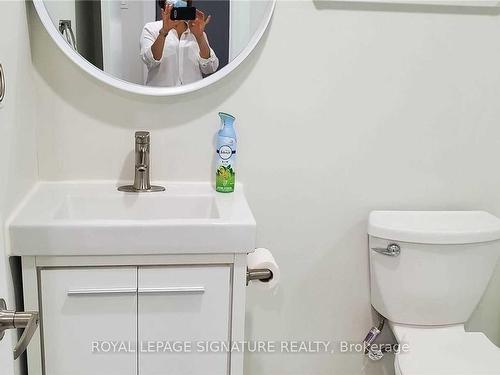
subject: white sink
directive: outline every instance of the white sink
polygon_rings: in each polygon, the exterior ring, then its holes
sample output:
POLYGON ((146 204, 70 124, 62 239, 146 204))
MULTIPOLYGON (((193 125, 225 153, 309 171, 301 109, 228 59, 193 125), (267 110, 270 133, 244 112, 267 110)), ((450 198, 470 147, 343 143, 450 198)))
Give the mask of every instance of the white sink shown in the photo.
POLYGON ((161 195, 154 195, 150 193, 146 196, 139 196, 140 200, 130 194, 121 195, 113 193, 99 196, 69 195, 65 197, 54 214, 54 220, 80 220, 84 221, 93 220, 128 220, 132 219, 143 221, 173 219, 215 219, 220 218, 217 208, 215 196, 211 195, 187 196, 179 195, 175 196, 161 195))
POLYGON ((163 183, 167 188, 165 192, 145 193, 124 193, 116 190, 117 183, 107 182, 42 182, 37 184, 8 220, 8 234, 10 253, 14 255, 110 255, 206 253, 242 253, 250 251, 255 247, 255 221, 246 201, 241 184, 233 194, 215 193, 210 183, 163 183))

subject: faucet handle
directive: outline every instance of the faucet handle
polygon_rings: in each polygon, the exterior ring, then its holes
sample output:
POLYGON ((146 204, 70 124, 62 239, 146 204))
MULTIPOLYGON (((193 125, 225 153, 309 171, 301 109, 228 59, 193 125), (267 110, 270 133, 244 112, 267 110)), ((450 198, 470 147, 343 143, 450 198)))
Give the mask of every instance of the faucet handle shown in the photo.
POLYGON ((141 144, 149 144, 150 142, 150 132, 146 131, 138 131, 135 133, 135 137, 136 143, 141 144))

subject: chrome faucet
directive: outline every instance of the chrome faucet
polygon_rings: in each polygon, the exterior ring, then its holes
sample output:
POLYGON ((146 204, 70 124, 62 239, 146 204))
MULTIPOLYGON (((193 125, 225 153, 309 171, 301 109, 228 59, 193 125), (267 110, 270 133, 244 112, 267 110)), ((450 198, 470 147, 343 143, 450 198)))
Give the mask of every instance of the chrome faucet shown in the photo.
POLYGON ((119 191, 130 192, 154 192, 163 191, 166 189, 161 186, 152 186, 150 182, 150 133, 146 131, 137 131, 135 134, 135 173, 133 185, 122 186, 118 188, 119 191))

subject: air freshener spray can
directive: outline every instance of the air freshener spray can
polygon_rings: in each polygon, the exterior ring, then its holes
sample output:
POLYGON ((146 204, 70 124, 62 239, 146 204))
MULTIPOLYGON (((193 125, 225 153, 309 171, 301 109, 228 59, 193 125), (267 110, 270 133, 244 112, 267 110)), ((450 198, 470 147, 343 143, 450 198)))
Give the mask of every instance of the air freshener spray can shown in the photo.
POLYGON ((234 191, 235 181, 235 172, 236 150, 237 141, 234 126, 235 117, 226 113, 220 112, 219 115, 221 119, 221 128, 218 133, 217 140, 217 151, 216 174, 216 192, 229 193, 234 191))

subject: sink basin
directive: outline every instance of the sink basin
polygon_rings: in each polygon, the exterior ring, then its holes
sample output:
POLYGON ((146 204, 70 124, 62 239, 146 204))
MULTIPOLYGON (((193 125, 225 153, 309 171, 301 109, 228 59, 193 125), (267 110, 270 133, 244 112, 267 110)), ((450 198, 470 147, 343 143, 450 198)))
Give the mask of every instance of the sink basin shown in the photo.
POLYGON ((117 183, 107 182, 39 182, 14 212, 8 222, 8 236, 9 250, 12 255, 38 256, 61 255, 112 255, 206 253, 245 253, 255 248, 255 221, 246 201, 241 184, 233 194, 215 193, 210 183, 163 183, 167 188, 165 192, 145 193, 124 193, 116 190, 117 183))
POLYGON ((132 219, 144 221, 174 219, 215 219, 219 217, 214 195, 186 196, 155 196, 151 194, 141 196, 139 201, 135 196, 128 195, 121 197, 117 194, 112 193, 94 197, 90 196, 67 196, 60 205, 53 217, 57 220, 128 220, 132 219))

